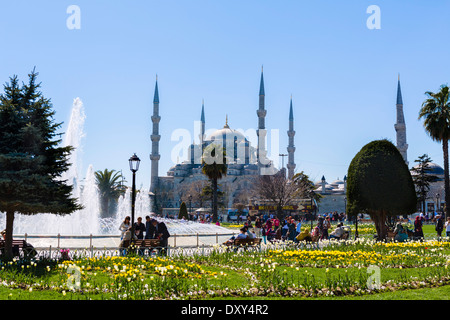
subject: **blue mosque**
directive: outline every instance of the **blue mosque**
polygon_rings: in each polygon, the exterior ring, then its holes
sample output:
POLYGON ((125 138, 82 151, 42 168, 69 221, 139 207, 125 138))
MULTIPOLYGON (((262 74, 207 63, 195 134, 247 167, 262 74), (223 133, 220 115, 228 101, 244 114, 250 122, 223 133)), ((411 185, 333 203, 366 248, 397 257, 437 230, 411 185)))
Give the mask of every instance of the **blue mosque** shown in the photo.
MULTIPOLYGON (((205 131, 206 124, 205 117, 205 106, 202 102, 200 121, 201 125, 199 143, 192 143, 189 147, 187 160, 176 164, 169 169, 166 176, 159 176, 158 167, 160 159, 159 148, 160 137, 159 132, 159 123, 162 119, 159 115, 159 99, 158 84, 156 80, 153 104, 153 114, 151 118, 153 126, 151 138, 152 144, 152 151, 150 155, 151 165, 151 185, 150 190, 154 197, 155 209, 160 212, 164 211, 168 212, 178 210, 182 201, 189 202, 189 196, 198 194, 205 186, 209 185, 207 177, 202 173, 201 164, 202 156, 206 148, 213 143, 222 146, 226 153, 227 159, 227 174, 219 182, 220 191, 223 195, 223 208, 232 208, 236 202, 247 204, 250 200, 250 192, 252 180, 260 174, 272 174, 278 172, 271 160, 267 158, 267 153, 265 144, 267 133, 265 122, 267 111, 265 107, 265 97, 264 76, 262 69, 261 73, 259 93, 259 104, 256 111, 258 126, 256 131, 257 145, 253 146, 251 142, 241 131, 232 129, 229 124, 227 115, 224 127, 206 136, 205 131)), ((291 96, 289 115, 289 129, 287 133, 289 138, 288 152, 287 173, 288 178, 293 178, 296 165, 294 159, 295 150, 294 141, 295 137, 292 98, 291 96)), ((196 207, 203 206, 194 199, 196 207)))

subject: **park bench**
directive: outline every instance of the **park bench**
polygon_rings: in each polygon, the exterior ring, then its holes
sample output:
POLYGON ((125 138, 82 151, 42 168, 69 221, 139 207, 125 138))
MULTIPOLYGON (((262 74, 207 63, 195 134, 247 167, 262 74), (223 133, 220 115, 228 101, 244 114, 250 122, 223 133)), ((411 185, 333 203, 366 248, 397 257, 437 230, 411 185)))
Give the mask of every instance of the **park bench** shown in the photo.
POLYGON ((235 239, 233 243, 233 246, 239 246, 243 247, 254 246, 260 245, 261 241, 261 238, 254 238, 250 239, 235 239))
MULTIPOLYGON (((24 240, 14 240, 13 238, 12 243, 12 252, 15 257, 17 257, 15 256, 21 257, 21 253, 24 258, 30 258, 34 257, 37 253, 33 246, 29 244, 24 240)), ((3 256, 5 249, 5 242, 4 240, 0 240, 0 251, 3 256)))
POLYGON ((123 240, 120 245, 121 255, 126 255, 128 250, 128 249, 133 250, 133 249, 140 255, 145 255, 145 253, 148 249, 148 255, 150 256, 152 253, 154 249, 158 250, 158 254, 165 254, 166 252, 166 248, 163 248, 159 239, 138 239, 133 241, 132 247, 130 248, 131 244, 130 240, 123 240))
MULTIPOLYGON (((136 239, 138 240, 134 240, 134 244, 133 244, 136 248, 145 249, 152 249, 157 248, 161 246, 160 241, 159 239, 136 239)), ((129 247, 131 242, 130 240, 123 240, 120 247, 124 249, 129 247)))
MULTIPOLYGON (((386 239, 388 241, 394 241, 395 235, 393 229, 388 229, 386 239)), ((408 235, 408 239, 412 240, 416 240, 418 239, 414 236, 414 232, 411 230, 407 228, 406 229, 408 235)))
POLYGON ((244 248, 242 249, 247 250, 249 248, 259 247, 261 243, 261 238, 248 238, 244 239, 233 239, 235 240, 225 242, 224 244, 228 246, 228 248, 233 248, 235 252, 237 252, 239 248, 244 248))

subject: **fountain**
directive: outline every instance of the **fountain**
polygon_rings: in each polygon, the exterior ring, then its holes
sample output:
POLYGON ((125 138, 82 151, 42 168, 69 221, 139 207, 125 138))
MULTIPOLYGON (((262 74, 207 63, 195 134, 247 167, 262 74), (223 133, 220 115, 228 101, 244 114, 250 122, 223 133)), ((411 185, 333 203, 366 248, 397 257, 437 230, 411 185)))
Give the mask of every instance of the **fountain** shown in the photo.
MULTIPOLYGON (((72 236, 83 236, 98 235, 111 236, 108 244, 116 247, 119 241, 118 237, 120 233, 118 229, 125 217, 130 215, 131 209, 131 192, 130 187, 118 201, 118 208, 116 216, 111 218, 101 218, 98 191, 95 180, 95 171, 93 165, 89 165, 84 179, 80 179, 82 140, 85 136, 84 131, 85 111, 80 97, 73 100, 73 106, 64 141, 64 145, 70 145, 74 147, 69 160, 71 165, 61 178, 73 186, 73 196, 79 199, 79 202, 83 205, 83 209, 68 215, 61 216, 47 213, 32 215, 26 215, 16 214, 14 225, 14 237, 25 235, 37 237, 32 241, 35 246, 45 246, 49 244, 49 239, 57 235, 72 236), (112 237, 116 239, 111 242, 112 237)), ((200 234, 208 234, 212 235, 223 234, 229 234, 231 230, 211 224, 204 224, 182 220, 157 218, 166 223, 169 231, 172 235, 189 234, 193 235, 200 234)), ((135 208, 135 217, 142 217, 145 222, 145 216, 152 216, 150 198, 147 190, 142 189, 137 192, 135 208)), ((0 219, 5 229, 6 219, 5 213, 0 213, 0 219)), ((76 240, 70 241, 65 242, 73 247, 78 245, 76 240)), ((82 246, 86 246, 85 239, 82 246)))

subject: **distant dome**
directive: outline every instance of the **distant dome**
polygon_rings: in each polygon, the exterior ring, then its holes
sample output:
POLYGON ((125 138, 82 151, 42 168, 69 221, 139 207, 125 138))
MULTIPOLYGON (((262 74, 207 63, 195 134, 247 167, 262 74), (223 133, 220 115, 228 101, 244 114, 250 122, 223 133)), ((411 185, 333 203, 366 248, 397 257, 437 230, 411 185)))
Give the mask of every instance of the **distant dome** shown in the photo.
POLYGON ((332 182, 331 185, 336 185, 345 184, 345 182, 341 180, 336 180, 332 182))
MULTIPOLYGON (((435 163, 429 163, 428 166, 429 171, 428 172, 429 174, 438 176, 441 175, 445 175, 445 172, 443 168, 435 163)), ((418 165, 413 168, 417 168, 420 166, 418 165)))

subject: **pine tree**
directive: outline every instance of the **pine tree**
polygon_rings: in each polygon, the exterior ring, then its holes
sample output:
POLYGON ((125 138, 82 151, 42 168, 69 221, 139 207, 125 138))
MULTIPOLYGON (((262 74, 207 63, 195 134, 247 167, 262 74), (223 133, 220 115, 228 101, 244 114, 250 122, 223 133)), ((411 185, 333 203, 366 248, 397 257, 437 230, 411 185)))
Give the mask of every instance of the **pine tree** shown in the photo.
POLYGON ((41 83, 36 83, 37 73, 33 70, 29 77, 28 83, 19 87, 17 76, 10 77, 10 83, 4 84, 4 94, 0 95, 0 212, 6 212, 6 225, 5 254, 7 259, 11 258, 12 234, 15 213, 30 215, 40 213, 69 214, 81 208, 71 196, 72 188, 60 179, 61 174, 67 170, 69 166, 68 160, 72 147, 58 147, 59 142, 57 130, 62 123, 55 123, 53 118, 54 114, 50 100, 44 97, 39 90, 41 83))
POLYGON ((416 187, 416 190, 418 201, 421 205, 422 212, 425 212, 425 202, 427 198, 427 195, 430 189, 430 183, 436 181, 438 177, 430 173, 429 163, 433 160, 426 154, 423 155, 418 157, 419 158, 414 161, 419 164, 411 169, 413 181, 416 187))

